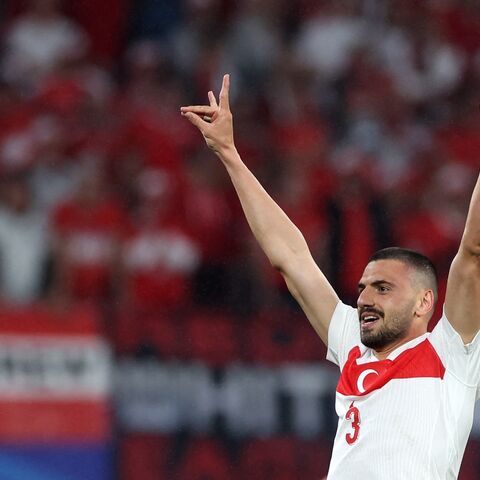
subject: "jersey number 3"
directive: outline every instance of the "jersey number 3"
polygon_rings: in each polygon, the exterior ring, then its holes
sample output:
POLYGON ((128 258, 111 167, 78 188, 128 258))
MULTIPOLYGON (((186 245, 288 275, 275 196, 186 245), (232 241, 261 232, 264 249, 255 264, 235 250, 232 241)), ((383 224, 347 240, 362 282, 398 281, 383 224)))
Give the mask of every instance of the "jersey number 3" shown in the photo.
POLYGON ((349 445, 354 444, 357 440, 359 435, 360 427, 360 413, 357 407, 354 406, 354 402, 352 402, 349 409, 346 413, 346 419, 351 421, 351 426, 353 430, 352 432, 346 434, 346 440, 349 445))

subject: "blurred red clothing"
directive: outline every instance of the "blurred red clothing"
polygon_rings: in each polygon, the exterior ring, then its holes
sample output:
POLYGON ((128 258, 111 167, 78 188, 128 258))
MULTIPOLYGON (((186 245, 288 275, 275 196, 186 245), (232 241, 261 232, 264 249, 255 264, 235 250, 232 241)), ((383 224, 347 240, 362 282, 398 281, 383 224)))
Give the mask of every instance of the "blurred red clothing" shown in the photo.
POLYGON ((366 265, 369 259, 376 249, 375 233, 372 230, 372 221, 368 204, 358 199, 351 203, 347 203, 343 206, 342 219, 343 242, 342 251, 342 268, 339 276, 342 290, 347 293, 350 297, 355 296, 358 282, 361 278, 366 265))
POLYGON ((233 319, 223 312, 216 310, 195 310, 187 313, 184 328, 184 335, 182 343, 183 347, 183 357, 193 361, 201 361, 212 367, 224 367, 239 359, 240 349, 239 335, 238 327, 233 319))
POLYGON ((218 442, 212 439, 207 438, 205 439, 198 439, 189 444, 180 464, 176 472, 172 477, 178 480, 215 480, 236 479, 235 470, 231 465, 231 462, 222 445, 218 442))
POLYGON ((479 163, 480 141, 480 124, 476 128, 472 127, 466 128, 461 126, 459 127, 452 127, 439 132, 438 139, 439 144, 445 154, 452 160, 474 167, 478 167, 479 163))
POLYGON ((131 2, 130 0, 103 0, 99 2, 96 0, 83 0, 80 2, 65 2, 69 14, 78 21, 89 35, 91 56, 95 59, 110 64, 119 55, 125 39, 129 9, 131 2))
POLYGON ((172 439, 168 436, 149 434, 135 433, 131 433, 124 436, 121 441, 119 447, 119 458, 120 466, 119 471, 121 480, 167 480, 167 466, 168 454, 171 448, 172 439))
POLYGON ((241 464, 242 478, 251 479, 256 478, 267 479, 290 480, 299 478, 298 472, 299 468, 298 460, 295 447, 296 446, 294 437, 278 437, 276 438, 252 440, 245 445, 241 455, 241 464))
POLYGON ((120 242, 125 232, 126 216, 121 206, 115 199, 107 198, 88 208, 74 200, 68 201, 58 206, 53 213, 52 224, 59 243, 59 251, 64 286, 74 297, 100 299, 109 294, 116 260, 120 242))
POLYGON ((127 302, 139 311, 159 309, 169 309, 180 306, 189 300, 189 282, 191 274, 197 266, 199 259, 199 250, 197 245, 184 228, 178 226, 157 224, 135 227, 133 228, 122 249, 122 259, 127 302))
POLYGON ((436 264, 444 263, 456 249, 458 244, 457 239, 453 240, 445 229, 443 219, 434 213, 424 209, 413 211, 409 210, 401 216, 397 218, 394 224, 394 231, 395 243, 405 248, 410 248, 420 252, 428 257, 436 264))
POLYGON ((196 241, 201 249, 203 259, 210 262, 223 261, 228 258, 234 248, 235 238, 232 231, 235 219, 234 208, 231 204, 228 197, 229 188, 225 189, 218 178, 218 165, 215 165, 215 159, 208 158, 203 162, 194 160, 188 170, 189 181, 184 190, 185 218, 185 223, 189 231, 196 241))
POLYGON ((462 5, 464 2, 431 2, 437 9, 429 13, 436 16, 439 25, 449 41, 458 46, 470 54, 474 54, 480 47, 480 16, 477 5, 473 2, 469 5, 462 5))

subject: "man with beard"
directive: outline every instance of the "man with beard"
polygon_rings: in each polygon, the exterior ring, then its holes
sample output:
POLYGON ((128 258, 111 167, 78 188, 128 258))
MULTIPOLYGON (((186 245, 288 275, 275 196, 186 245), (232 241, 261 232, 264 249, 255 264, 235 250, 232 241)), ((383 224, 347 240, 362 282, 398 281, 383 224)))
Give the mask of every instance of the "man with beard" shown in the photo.
POLYGON ((395 247, 378 251, 369 261, 358 284, 359 292, 356 310, 342 303, 314 261, 302 234, 267 193, 242 161, 235 148, 229 100, 229 76, 225 75, 218 103, 213 93, 208 93, 210 105, 182 107, 181 113, 201 131, 208 145, 222 161, 233 183, 252 231, 273 266, 281 272, 291 292, 303 309, 315 330, 328 347, 327 358, 339 366, 341 374, 336 393, 336 409, 339 419, 328 476, 328 480, 355 480, 456 479, 473 420, 474 403, 480 395, 480 292, 480 176, 474 190, 460 247, 450 269, 443 316, 432 332, 427 333, 427 325, 432 315, 437 297, 437 284, 434 266, 427 258, 416 252, 395 247))

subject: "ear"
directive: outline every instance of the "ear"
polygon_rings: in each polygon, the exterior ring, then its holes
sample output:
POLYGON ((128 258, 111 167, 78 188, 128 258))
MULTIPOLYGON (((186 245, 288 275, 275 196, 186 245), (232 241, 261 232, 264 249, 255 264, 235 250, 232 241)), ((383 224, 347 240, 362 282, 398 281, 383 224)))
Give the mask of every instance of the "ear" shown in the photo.
POLYGON ((422 296, 420 296, 417 302, 415 312, 414 312, 416 316, 421 317, 430 316, 433 311, 435 304, 435 299, 433 291, 430 289, 423 291, 422 296))

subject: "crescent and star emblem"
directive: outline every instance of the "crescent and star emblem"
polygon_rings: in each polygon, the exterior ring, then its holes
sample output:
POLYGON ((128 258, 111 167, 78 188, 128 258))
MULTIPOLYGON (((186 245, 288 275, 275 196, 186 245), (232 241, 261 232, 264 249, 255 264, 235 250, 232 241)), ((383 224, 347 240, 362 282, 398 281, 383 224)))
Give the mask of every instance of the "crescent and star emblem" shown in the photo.
POLYGON ((365 371, 361 372, 361 373, 358 378, 357 383, 357 388, 360 393, 364 393, 366 390, 364 387, 364 382, 366 377, 371 374, 374 374, 378 376, 379 374, 378 372, 372 369, 366 369, 365 371))

